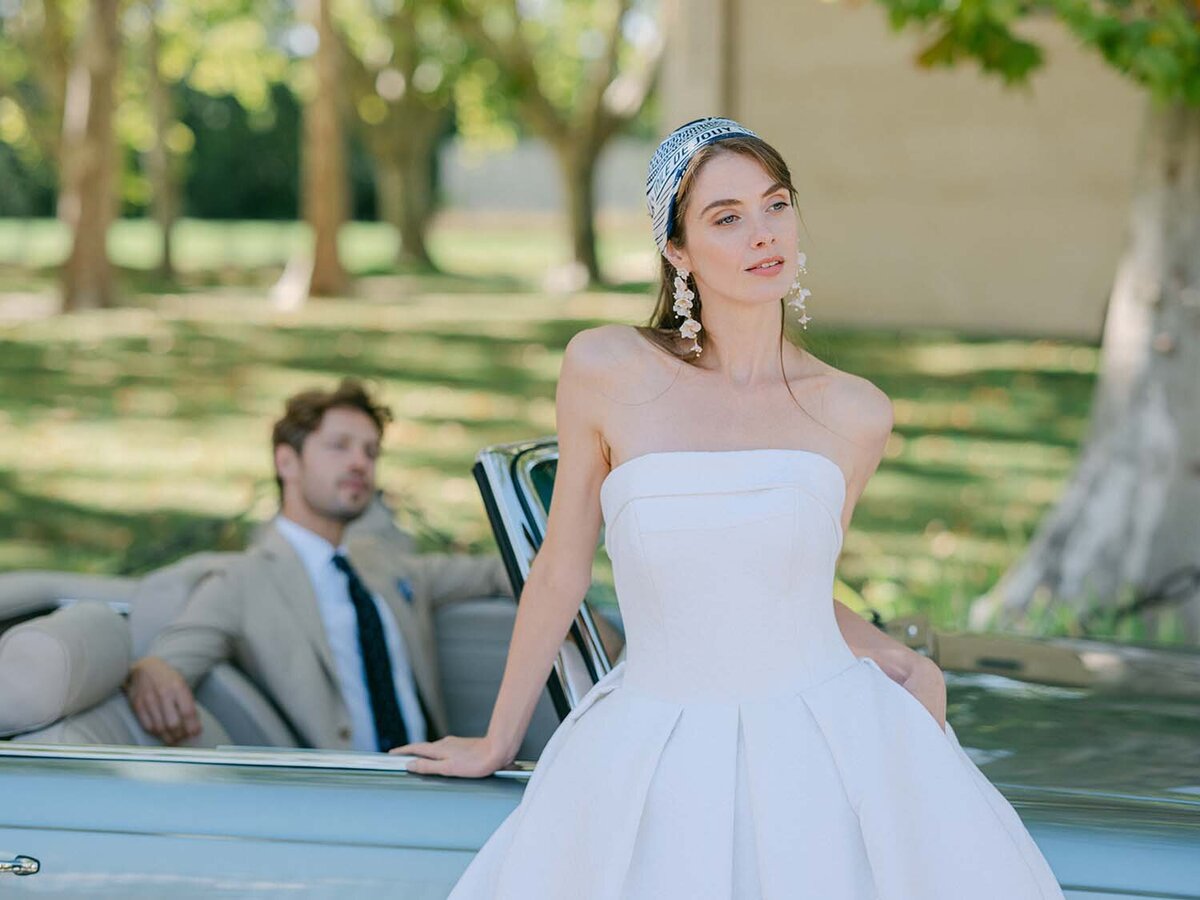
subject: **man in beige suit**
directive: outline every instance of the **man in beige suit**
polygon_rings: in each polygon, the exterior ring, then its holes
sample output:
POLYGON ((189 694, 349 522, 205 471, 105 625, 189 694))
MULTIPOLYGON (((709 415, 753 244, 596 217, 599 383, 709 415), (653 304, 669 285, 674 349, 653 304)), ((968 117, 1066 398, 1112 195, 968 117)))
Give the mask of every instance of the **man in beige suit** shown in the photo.
POLYGON ((346 527, 366 510, 374 494, 376 461, 390 411, 378 405, 359 382, 347 378, 333 391, 307 391, 291 398, 273 433, 275 470, 282 500, 280 513, 255 545, 199 584, 180 616, 156 637, 146 656, 134 664, 125 689, 142 726, 172 745, 200 733, 192 689, 216 664, 231 659, 271 698, 305 744, 326 749, 382 750, 446 733, 446 716, 439 685, 433 628, 434 611, 440 603, 480 596, 512 595, 499 558, 398 553, 395 543, 367 533, 343 544, 346 527))

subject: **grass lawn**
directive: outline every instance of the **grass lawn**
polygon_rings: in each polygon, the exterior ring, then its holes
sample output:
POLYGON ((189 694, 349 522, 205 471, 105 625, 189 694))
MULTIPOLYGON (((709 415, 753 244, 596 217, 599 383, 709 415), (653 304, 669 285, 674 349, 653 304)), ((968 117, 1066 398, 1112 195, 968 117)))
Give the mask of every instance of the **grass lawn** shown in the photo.
MULTIPOLYGON (((387 274, 392 245, 386 230, 358 225, 347 236, 352 266, 361 276, 353 299, 313 301, 297 312, 278 312, 266 298, 266 289, 301 232, 292 225, 187 222, 179 237, 185 290, 146 285, 154 240, 143 222, 123 223, 113 237, 114 256, 133 270, 126 284, 156 289, 135 293, 121 309, 64 317, 11 319, 0 330, 0 569, 47 567, 104 572, 144 571, 192 550, 238 544, 247 522, 273 511, 268 428, 288 393, 350 373, 375 379, 397 414, 379 475, 426 546, 490 547, 491 537, 469 469, 482 445, 553 432, 553 394, 562 348, 576 330, 603 322, 643 321, 651 301, 639 287, 561 297, 539 289, 538 273, 561 257, 563 236, 543 226, 445 224, 434 236, 434 248, 454 276, 387 274)), ((884 461, 857 507, 838 575, 884 616, 924 611, 941 627, 962 627, 968 602, 986 590, 1022 551, 1039 519, 1060 493, 1084 431, 1097 361, 1096 347, 1067 341, 964 337, 948 333, 824 329, 806 334, 811 351, 834 365, 869 378, 893 397, 897 424, 884 461)), ((0 223, 0 296, 50 290, 46 271, 63 249, 54 223, 0 223)), ((603 230, 602 255, 611 272, 646 273, 651 263, 643 232, 614 225, 603 230)))

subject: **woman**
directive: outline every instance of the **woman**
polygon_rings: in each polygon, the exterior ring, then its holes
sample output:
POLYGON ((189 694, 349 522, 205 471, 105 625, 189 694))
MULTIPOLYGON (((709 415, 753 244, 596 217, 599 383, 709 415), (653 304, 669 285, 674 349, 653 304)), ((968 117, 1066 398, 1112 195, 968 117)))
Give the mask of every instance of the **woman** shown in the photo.
POLYGON ((590 566, 602 518, 627 634, 627 657, 590 691, 549 741, 520 804, 490 838, 457 884, 451 898, 812 898, 816 900, 1041 900, 1063 897, 1054 876, 1012 808, 965 754, 945 716, 945 685, 937 665, 898 643, 831 598, 835 564, 855 503, 878 465, 892 424, 891 402, 874 384, 831 367, 783 337, 790 308, 806 327, 794 191, 786 164, 770 146, 733 121, 709 118, 684 125, 665 140, 650 163, 648 202, 663 263, 660 300, 648 329, 607 325, 576 334, 566 349, 557 395, 559 462, 547 533, 521 598, 507 666, 486 737, 406 745, 413 772, 482 777, 512 760, 562 640, 590 581, 590 566))

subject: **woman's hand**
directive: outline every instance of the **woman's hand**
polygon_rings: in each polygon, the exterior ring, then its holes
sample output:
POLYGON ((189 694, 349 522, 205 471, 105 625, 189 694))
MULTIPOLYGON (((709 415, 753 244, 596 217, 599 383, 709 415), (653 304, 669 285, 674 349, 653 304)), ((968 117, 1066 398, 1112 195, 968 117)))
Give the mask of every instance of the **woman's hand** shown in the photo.
POLYGON ((907 677, 901 682, 902 686, 924 705, 944 733, 945 729, 947 699, 944 676, 937 664, 927 657, 916 655, 916 660, 907 677))
POLYGON ((410 761, 406 767, 407 771, 419 774, 431 774, 461 777, 486 777, 512 761, 512 755, 500 752, 489 738, 467 738, 448 736, 435 741, 411 743, 391 749, 390 754, 414 755, 421 758, 410 761))

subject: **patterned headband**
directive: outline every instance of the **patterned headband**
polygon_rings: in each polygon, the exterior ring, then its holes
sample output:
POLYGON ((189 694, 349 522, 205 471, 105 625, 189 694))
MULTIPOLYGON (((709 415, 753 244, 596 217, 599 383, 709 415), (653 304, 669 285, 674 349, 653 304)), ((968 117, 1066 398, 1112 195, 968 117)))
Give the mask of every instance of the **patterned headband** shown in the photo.
POLYGON ((701 147, 729 137, 758 136, 733 120, 719 117, 707 117, 690 122, 677 128, 660 144, 649 163, 646 188, 648 210, 651 218, 654 238, 660 252, 665 251, 675 210, 675 195, 687 165, 701 147))

